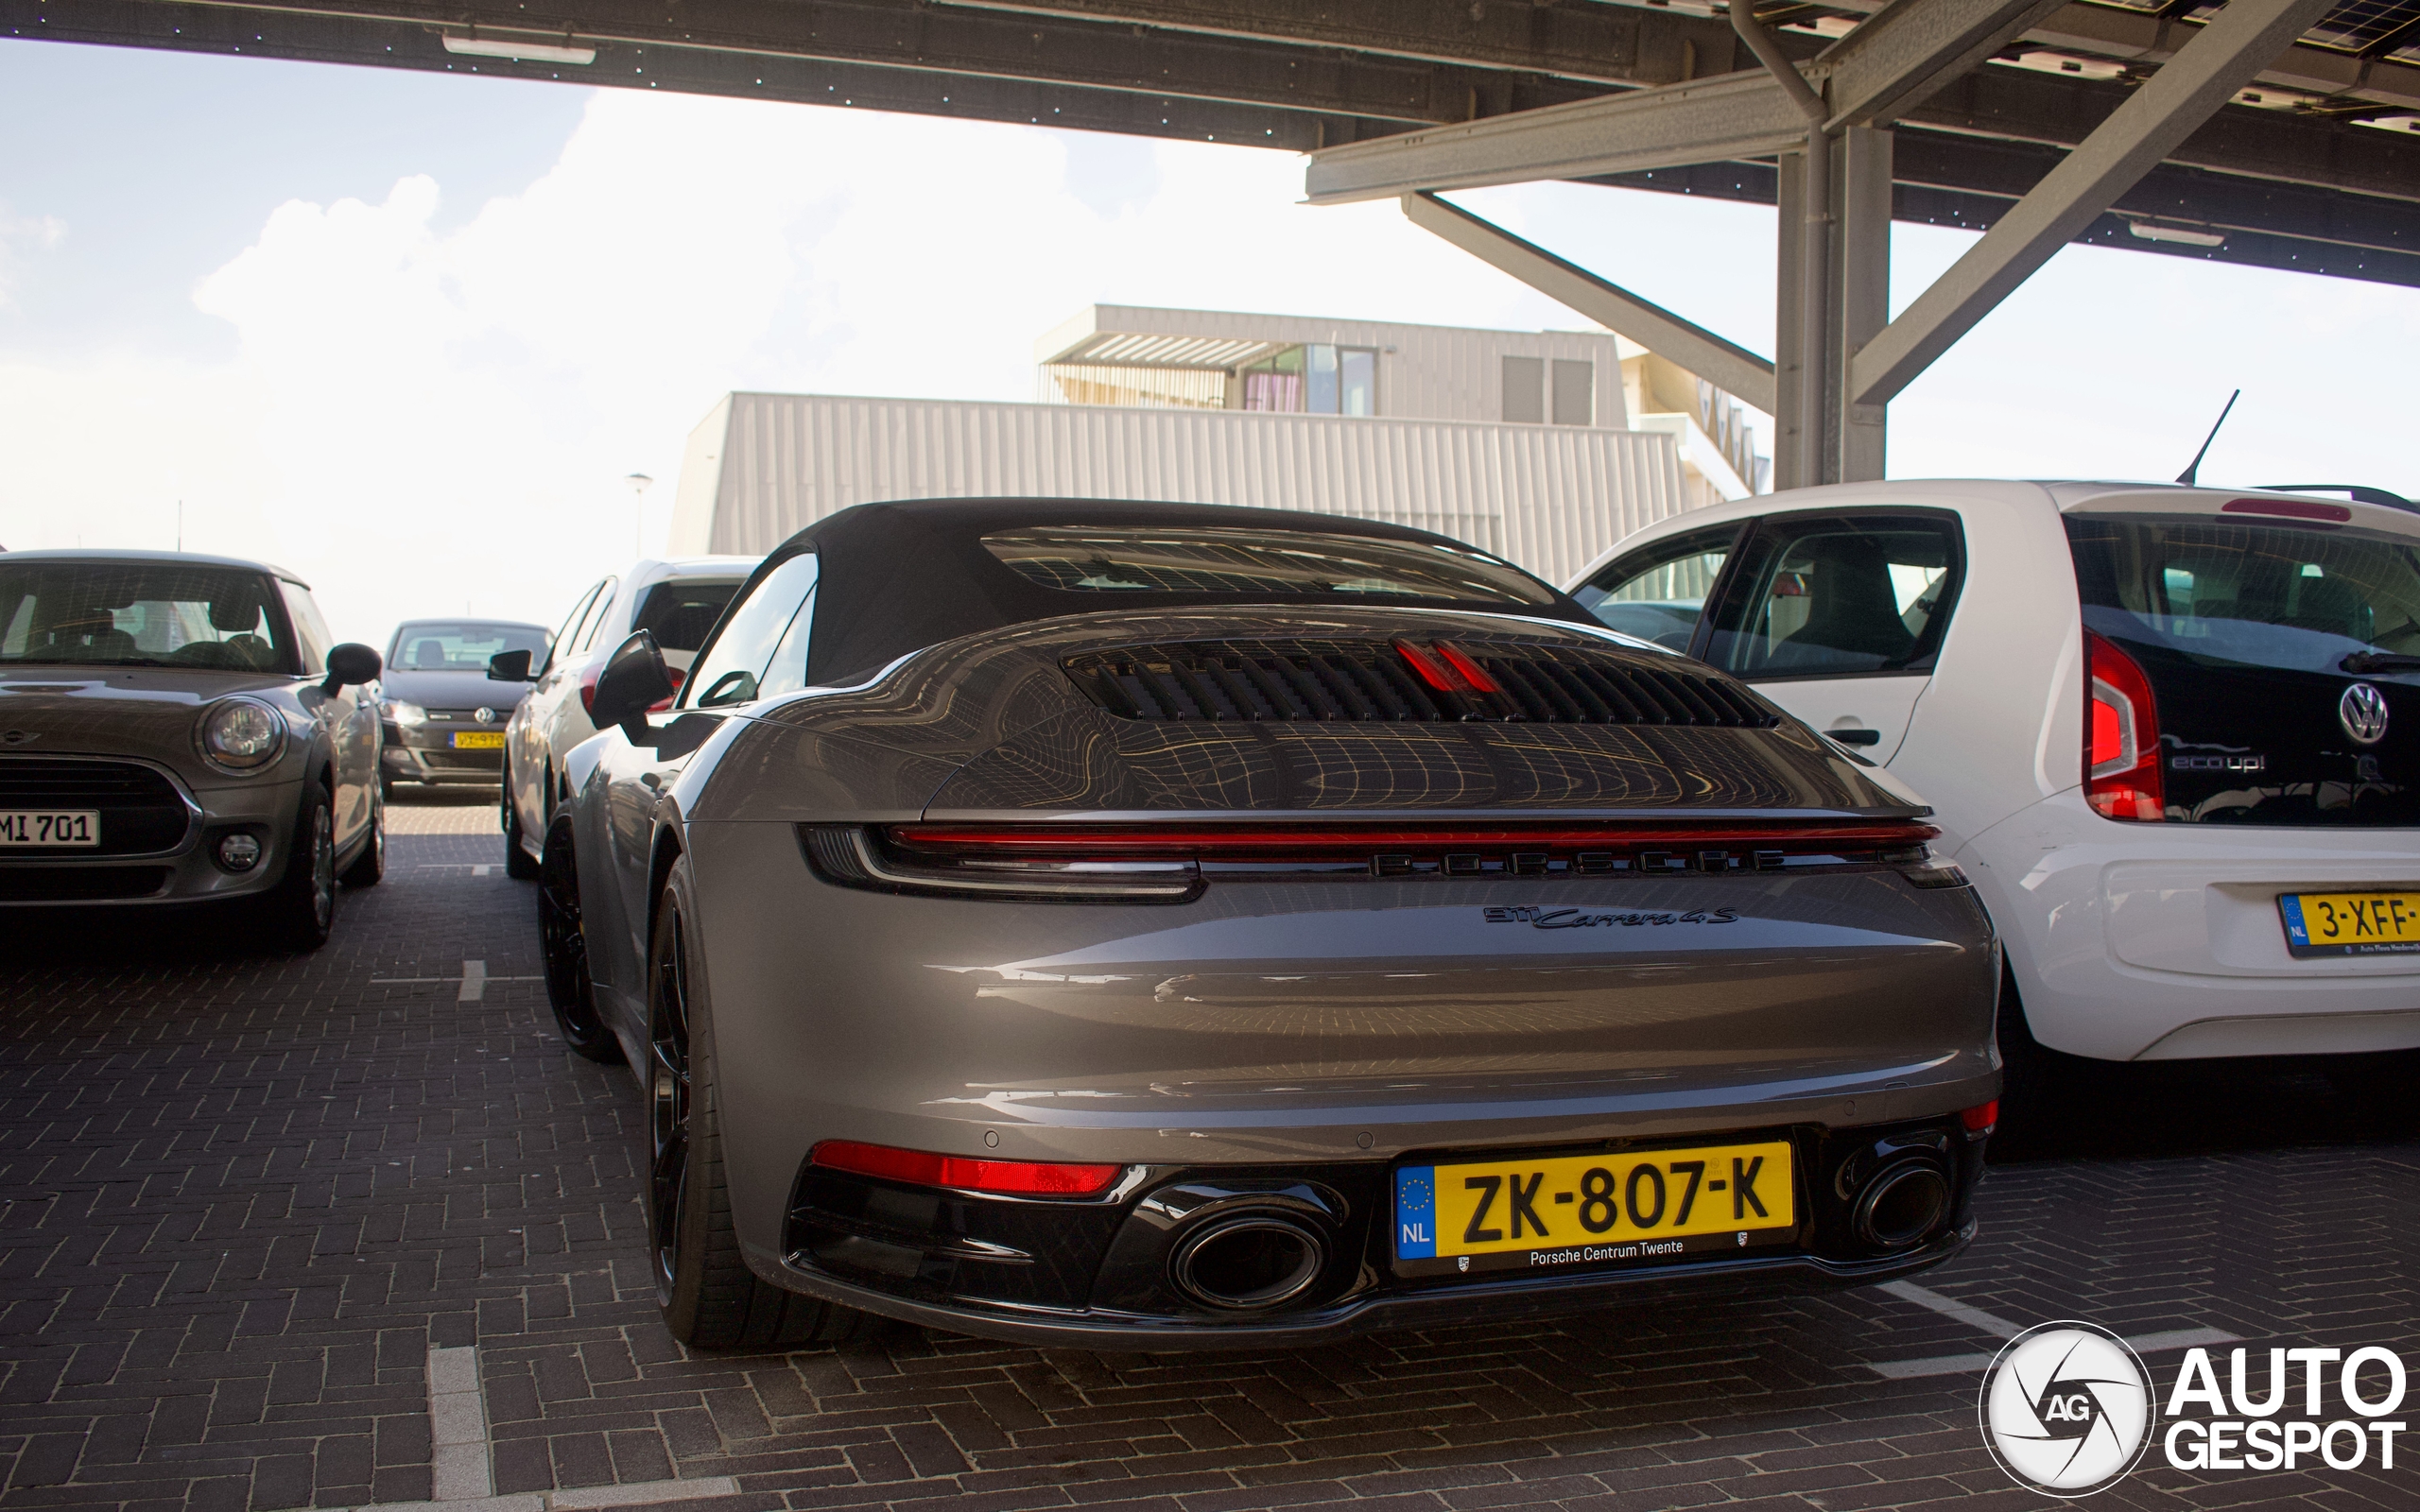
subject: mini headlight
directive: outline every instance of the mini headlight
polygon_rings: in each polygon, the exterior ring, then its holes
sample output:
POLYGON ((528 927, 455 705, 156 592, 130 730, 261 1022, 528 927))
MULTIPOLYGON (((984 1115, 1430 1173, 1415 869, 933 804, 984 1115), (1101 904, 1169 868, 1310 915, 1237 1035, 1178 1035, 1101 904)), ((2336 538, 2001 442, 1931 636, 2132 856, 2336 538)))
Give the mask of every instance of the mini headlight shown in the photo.
POLYGON ((417 727, 426 722, 427 716, 424 708, 416 704, 397 699, 382 699, 382 709, 387 718, 402 728, 417 727))
POLYGON ((268 767, 282 751, 287 730, 284 719, 274 708, 258 700, 239 696, 223 699, 203 713, 197 736, 204 758, 220 768, 235 772, 250 772, 268 767))

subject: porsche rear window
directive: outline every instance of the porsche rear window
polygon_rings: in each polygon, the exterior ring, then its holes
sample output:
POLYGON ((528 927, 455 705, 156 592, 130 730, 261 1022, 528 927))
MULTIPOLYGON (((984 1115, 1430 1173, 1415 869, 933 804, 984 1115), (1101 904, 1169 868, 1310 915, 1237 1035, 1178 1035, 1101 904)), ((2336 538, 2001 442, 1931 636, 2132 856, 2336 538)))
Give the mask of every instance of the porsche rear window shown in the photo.
POLYGON ((168 564, 44 561, 0 564, 0 664, 164 665, 285 674, 300 666, 271 584, 265 575, 241 569, 168 564))
POLYGON ((983 544, 994 557, 1032 582, 1061 591, 1119 594, 1176 593, 1340 600, 1373 597, 1525 606, 1551 605, 1555 596, 1542 582, 1485 554, 1422 542, 1351 536, 1210 527, 1070 527, 1031 528, 984 536, 983 544))

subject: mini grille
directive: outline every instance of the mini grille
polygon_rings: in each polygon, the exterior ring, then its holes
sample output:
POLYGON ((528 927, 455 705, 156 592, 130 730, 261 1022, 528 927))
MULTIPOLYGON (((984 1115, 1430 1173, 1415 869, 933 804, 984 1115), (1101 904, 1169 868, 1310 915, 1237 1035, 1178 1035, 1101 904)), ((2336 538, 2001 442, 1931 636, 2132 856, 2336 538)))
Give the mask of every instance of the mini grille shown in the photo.
POLYGON ((190 813, 173 784, 158 771, 133 763, 59 757, 10 757, 0 760, 0 809, 95 810, 100 814, 100 846, 80 852, 87 855, 147 854, 176 847, 187 832, 190 813))
POLYGON ((182 811, 182 805, 171 782, 151 768, 129 763, 57 758, 22 757, 0 760, 0 807, 108 808, 112 807, 162 807, 182 811))
POLYGON ((1192 643, 1132 647, 1069 657, 1064 670, 1096 702, 1117 716, 1147 720, 1401 722, 1494 721, 1745 729, 1772 729, 1780 717, 1752 693, 1719 676, 1646 664, 1646 659, 1585 647, 1480 641, 1433 643, 1338 641, 1192 643))

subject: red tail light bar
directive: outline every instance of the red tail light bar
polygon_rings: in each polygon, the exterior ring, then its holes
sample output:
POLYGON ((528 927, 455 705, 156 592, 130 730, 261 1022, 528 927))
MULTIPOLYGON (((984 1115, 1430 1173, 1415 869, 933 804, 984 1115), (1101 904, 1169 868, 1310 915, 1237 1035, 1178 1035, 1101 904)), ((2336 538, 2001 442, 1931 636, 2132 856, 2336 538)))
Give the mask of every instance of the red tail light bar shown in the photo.
POLYGON ((1089 1195, 1108 1190, 1126 1167, 1115 1164, 1030 1162, 959 1157, 845 1141, 824 1141, 812 1147, 810 1162, 825 1168, 919 1185, 1013 1195, 1089 1195))
POLYGON ((977 826, 932 823, 891 826, 885 832, 891 843, 910 850, 946 850, 965 859, 988 854, 1003 860, 1068 858, 1210 860, 1364 858, 1377 853, 1507 850, 1624 850, 1656 847, 1694 850, 1703 847, 1898 850, 1921 846, 1940 833, 1929 824, 1896 820, 1800 823, 1737 822, 1576 825, 1572 823, 1362 826, 1214 822, 1141 825, 1076 823, 977 826))
MULTIPOLYGON (((600 660, 590 663, 581 674, 579 690, 584 712, 592 714, 596 688, 605 662, 600 660)), ((683 669, 666 665, 666 671, 676 693, 649 706, 648 713, 667 712, 686 678, 683 669)))

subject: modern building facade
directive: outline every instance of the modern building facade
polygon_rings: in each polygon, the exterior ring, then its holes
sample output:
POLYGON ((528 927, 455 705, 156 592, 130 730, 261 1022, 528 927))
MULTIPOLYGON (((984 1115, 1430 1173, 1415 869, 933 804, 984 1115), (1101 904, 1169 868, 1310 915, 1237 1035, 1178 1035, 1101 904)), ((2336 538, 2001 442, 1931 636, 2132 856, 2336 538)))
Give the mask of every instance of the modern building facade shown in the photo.
POLYGON ((1493 551, 1559 583, 1625 535, 1685 508, 1747 494, 1757 473, 1752 436, 1727 397, 1601 333, 1520 333, 1095 306, 1041 341, 1034 404, 755 393, 727 394, 692 434, 682 472, 667 554, 761 553, 813 521, 858 503, 903 498, 1003 496, 1119 497, 1291 508, 1389 521, 1433 530, 1493 551))

